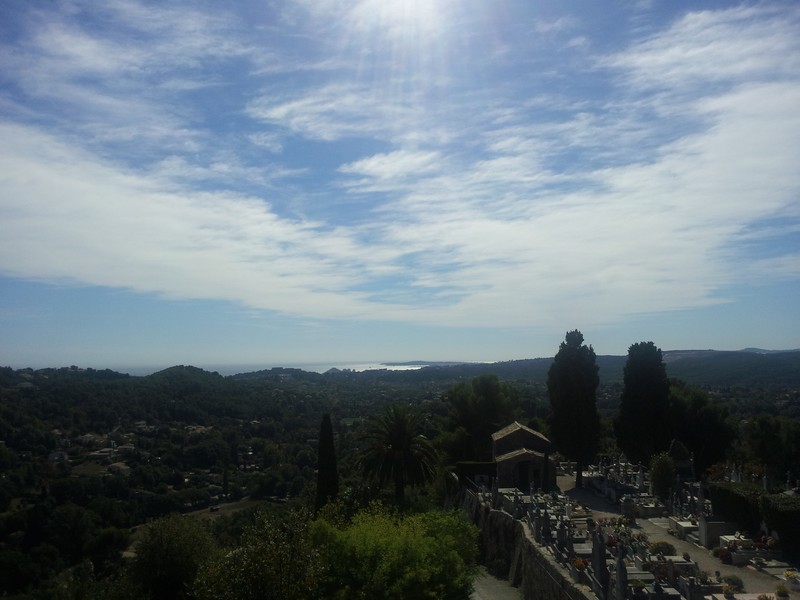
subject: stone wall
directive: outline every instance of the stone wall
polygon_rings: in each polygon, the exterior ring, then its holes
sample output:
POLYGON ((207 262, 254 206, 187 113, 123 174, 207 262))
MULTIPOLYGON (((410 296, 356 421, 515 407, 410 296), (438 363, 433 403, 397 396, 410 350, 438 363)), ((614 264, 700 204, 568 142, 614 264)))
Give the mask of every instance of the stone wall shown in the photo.
POLYGON ((482 503, 474 492, 466 490, 461 507, 480 531, 480 551, 479 560, 492 575, 507 579, 522 590, 525 600, 597 600, 596 596, 586 587, 578 585, 572 580, 566 567, 559 565, 553 555, 535 541, 527 525, 515 519, 505 511, 492 509, 488 504, 482 503))

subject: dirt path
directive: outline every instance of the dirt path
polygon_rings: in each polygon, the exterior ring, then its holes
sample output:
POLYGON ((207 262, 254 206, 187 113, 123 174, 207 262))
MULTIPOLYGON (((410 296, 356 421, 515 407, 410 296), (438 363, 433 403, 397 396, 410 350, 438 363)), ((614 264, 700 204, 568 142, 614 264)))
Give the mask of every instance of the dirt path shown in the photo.
MULTIPOLYGON (((688 552, 691 558, 697 562, 700 569, 708 572, 712 577, 718 570, 722 576, 735 574, 742 579, 747 593, 765 593, 773 597, 778 580, 767 574, 750 567, 740 567, 724 564, 718 559, 713 557, 709 550, 690 542, 680 540, 668 534, 665 519, 638 519, 635 528, 645 532, 651 542, 666 541, 674 546, 678 554, 688 552)), ((560 490, 568 496, 580 502, 595 513, 595 518, 620 514, 619 508, 588 490, 574 488, 574 477, 559 477, 557 482, 560 490)), ((800 593, 792 592, 789 597, 793 600, 800 600, 800 593)))
POLYGON ((507 580, 498 579, 487 573, 482 566, 475 580, 474 585, 474 590, 471 596, 471 600, 523 600, 523 595, 521 590, 512 586, 507 580))

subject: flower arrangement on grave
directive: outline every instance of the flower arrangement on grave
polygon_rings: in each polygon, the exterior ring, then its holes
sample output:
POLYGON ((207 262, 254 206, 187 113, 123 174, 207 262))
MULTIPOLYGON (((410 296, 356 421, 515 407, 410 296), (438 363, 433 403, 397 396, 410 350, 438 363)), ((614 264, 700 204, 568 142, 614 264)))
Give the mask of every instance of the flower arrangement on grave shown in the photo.
POLYGON ((610 533, 607 537, 606 544, 608 547, 612 548, 616 546, 617 544, 617 538, 615 534, 614 533, 610 533))
POLYGON ((722 585, 722 589, 723 595, 727 598, 732 598, 734 595, 734 590, 733 586, 727 583, 722 585))
POLYGON ((580 557, 576 557, 572 562, 572 566, 579 571, 584 571, 588 566, 588 561, 580 557))
POLYGON ((684 561, 688 562, 691 560, 690 555, 687 551, 682 554, 682 559, 683 557, 684 561))
POLYGON ((732 553, 730 549, 726 547, 727 548, 721 548, 719 552, 719 558, 723 564, 732 564, 732 553))
POLYGON ((788 581, 789 580, 800 581, 800 575, 797 571, 793 569, 789 569, 784 572, 784 575, 788 581))
POLYGON ((789 590, 785 583, 782 582, 777 584, 775 590, 776 596, 783 598, 789 596, 789 590))

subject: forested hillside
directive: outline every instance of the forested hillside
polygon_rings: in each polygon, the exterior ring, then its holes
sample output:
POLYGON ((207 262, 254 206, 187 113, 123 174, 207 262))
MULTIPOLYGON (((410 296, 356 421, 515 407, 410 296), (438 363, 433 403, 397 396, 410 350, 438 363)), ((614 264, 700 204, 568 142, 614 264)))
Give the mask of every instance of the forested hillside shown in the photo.
MULTIPOLYGON (((133 586, 131 562, 143 534, 142 525, 180 512, 203 515, 214 523, 206 532, 214 549, 256 544, 248 528, 264 526, 251 509, 262 505, 282 523, 294 509, 311 510, 315 504, 320 424, 329 413, 335 441, 339 504, 327 524, 312 525, 312 514, 303 518, 301 530, 328 540, 319 544, 346 544, 369 517, 374 526, 403 531, 390 513, 376 512, 352 521, 376 500, 414 514, 440 509, 449 492, 447 472, 459 461, 487 461, 488 435, 515 419, 549 436, 550 402, 546 389, 551 358, 483 365, 438 365, 414 371, 391 371, 310 373, 294 369, 273 369, 226 377, 194 367, 178 366, 144 377, 76 367, 40 370, 0 368, 0 594, 25 598, 57 598, 53 589, 89 584, 97 597, 114 597, 115 581, 145 597, 143 573, 133 586), (381 436, 395 418, 427 440, 425 476, 408 482, 403 495, 365 459, 368 435, 381 436)), ((799 353, 761 355, 746 353, 664 354, 668 376, 684 373, 688 382, 670 380, 667 435, 680 439, 694 451, 699 475, 721 461, 732 460, 762 474, 764 464, 775 482, 800 463, 800 412, 799 353)), ((597 357, 601 384, 597 391, 600 455, 620 455, 613 425, 625 384, 622 377, 624 357, 597 357)), ((203 580, 208 594, 224 583, 223 572, 207 565, 203 580)), ((373 585, 358 574, 352 573, 354 587, 373 585)), ((433 515, 424 527, 439 527, 433 515)))

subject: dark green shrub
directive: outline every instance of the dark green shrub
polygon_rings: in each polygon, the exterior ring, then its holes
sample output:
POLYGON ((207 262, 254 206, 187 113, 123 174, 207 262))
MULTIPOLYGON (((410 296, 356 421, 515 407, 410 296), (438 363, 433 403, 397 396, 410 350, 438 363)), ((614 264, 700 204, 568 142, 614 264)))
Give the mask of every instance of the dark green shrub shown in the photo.
POLYGON ((664 541, 658 541, 650 544, 648 548, 650 554, 661 554, 665 556, 676 556, 676 551, 675 547, 671 543, 664 541))
POLYGON ((760 499, 760 507, 763 518, 769 528, 775 530, 779 535, 784 551, 790 556, 800 556, 800 497, 778 494, 774 495, 763 495, 760 499))
POLYGON ((709 486, 709 494, 713 507, 714 513, 723 517, 728 521, 735 522, 742 530, 751 532, 757 530, 760 524, 761 516, 759 505, 759 499, 764 493, 762 489, 756 485, 747 483, 716 482, 709 486))
POLYGON ((734 575, 726 575, 722 577, 723 582, 729 584, 733 588, 734 592, 739 593, 744 592, 744 585, 742 580, 740 576, 734 575))

